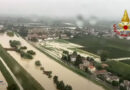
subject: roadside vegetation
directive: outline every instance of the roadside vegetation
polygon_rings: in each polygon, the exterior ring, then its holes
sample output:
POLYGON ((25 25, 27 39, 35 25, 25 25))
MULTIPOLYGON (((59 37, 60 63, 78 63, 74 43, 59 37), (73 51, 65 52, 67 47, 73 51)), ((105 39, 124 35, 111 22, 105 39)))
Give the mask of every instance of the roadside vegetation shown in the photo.
POLYGON ((11 70, 19 81, 24 89, 25 90, 44 90, 44 89, 31 75, 22 67, 17 63, 15 59, 6 52, 5 49, 2 48, 2 46, 0 46, 0 55, 11 70), (16 70, 16 66, 19 70, 17 72, 16 70))

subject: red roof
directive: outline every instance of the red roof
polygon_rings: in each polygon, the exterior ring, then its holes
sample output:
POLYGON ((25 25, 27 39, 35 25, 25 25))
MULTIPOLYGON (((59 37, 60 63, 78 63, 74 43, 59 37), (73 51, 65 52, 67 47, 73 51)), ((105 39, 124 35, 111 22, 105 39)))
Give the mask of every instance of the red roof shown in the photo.
POLYGON ((93 65, 89 65, 88 68, 92 69, 95 68, 93 65))

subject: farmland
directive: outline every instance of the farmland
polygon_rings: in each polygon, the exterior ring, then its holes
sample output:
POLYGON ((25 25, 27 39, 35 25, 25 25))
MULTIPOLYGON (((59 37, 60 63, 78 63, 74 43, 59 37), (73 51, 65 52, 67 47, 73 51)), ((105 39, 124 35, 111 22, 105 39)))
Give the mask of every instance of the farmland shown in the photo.
POLYGON ((130 65, 122 63, 123 62, 113 61, 108 61, 107 64, 109 65, 108 70, 109 71, 115 74, 116 75, 123 77, 122 78, 130 80, 130 76, 129 78, 130 72, 130 65))
POLYGON ((119 58, 126 57, 130 57, 130 42, 126 41, 128 40, 123 40, 115 38, 111 39, 112 38, 104 38, 93 36, 81 36, 83 37, 78 37, 71 39, 67 40, 69 41, 73 43, 74 43, 84 46, 83 48, 79 48, 95 54, 98 55, 99 55, 103 52, 106 52, 109 59, 110 58, 119 58))

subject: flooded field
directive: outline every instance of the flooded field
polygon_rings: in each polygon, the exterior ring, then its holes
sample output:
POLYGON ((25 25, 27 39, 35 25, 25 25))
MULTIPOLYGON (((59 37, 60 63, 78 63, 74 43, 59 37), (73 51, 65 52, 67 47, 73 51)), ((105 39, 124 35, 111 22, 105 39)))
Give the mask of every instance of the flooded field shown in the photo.
POLYGON ((8 53, 16 59, 18 63, 32 75, 46 90, 56 90, 56 87, 54 83, 53 84, 53 79, 48 78, 40 69, 40 68, 35 66, 35 61, 38 60, 42 63, 42 66, 46 69, 44 70, 51 71, 53 76, 56 75, 59 77, 59 80, 62 80, 66 83, 64 84, 68 84, 72 86, 73 88, 73 90, 103 90, 103 88, 102 87, 97 85, 86 79, 78 75, 64 67, 53 60, 36 49, 29 44, 23 39, 20 37, 15 36, 13 37, 9 37, 5 34, 0 34, 0 44, 2 44, 2 46, 6 48, 10 47, 9 42, 9 40, 17 40, 21 41, 21 42, 23 46, 27 46, 28 51, 29 50, 32 50, 36 52, 36 54, 32 60, 25 59, 21 58, 19 54, 14 51, 8 51, 8 53))

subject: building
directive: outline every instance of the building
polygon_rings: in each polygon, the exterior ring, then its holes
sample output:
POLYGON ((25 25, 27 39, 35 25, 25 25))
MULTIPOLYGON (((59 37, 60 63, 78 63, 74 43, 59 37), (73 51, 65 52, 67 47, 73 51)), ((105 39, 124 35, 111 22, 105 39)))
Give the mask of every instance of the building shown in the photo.
POLYGON ((95 70, 95 75, 103 75, 107 74, 107 71, 105 70, 97 70, 96 72, 95 70))
POLYGON ((96 70, 95 66, 91 65, 90 66, 89 64, 88 69, 91 73, 94 73, 96 70))

